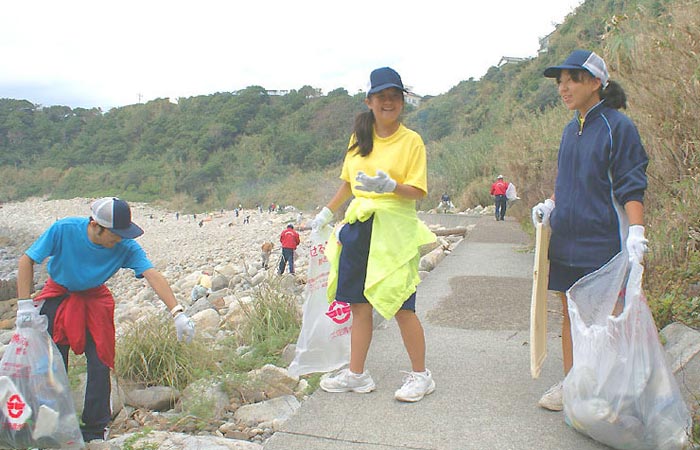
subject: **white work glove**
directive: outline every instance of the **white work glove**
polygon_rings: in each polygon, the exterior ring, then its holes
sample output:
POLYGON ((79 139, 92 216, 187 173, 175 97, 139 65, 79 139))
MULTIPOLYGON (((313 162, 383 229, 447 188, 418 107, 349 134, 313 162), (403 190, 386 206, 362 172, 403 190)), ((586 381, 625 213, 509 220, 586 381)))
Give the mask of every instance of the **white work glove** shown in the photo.
POLYGON ((317 232, 326 225, 330 223, 333 218, 333 213, 329 208, 325 207, 315 216, 316 217, 312 220, 310 225, 312 229, 312 232, 316 233, 317 232))
POLYGON ((396 188, 397 183, 386 173, 380 170, 377 170, 377 176, 373 177, 368 176, 363 171, 359 171, 356 177, 356 181, 360 184, 355 188, 364 191, 382 193, 388 193, 393 192, 396 188))
POLYGON ((629 228, 626 244, 630 262, 636 262, 642 265, 644 255, 648 250, 648 241, 644 235, 645 228, 641 225, 631 225, 629 228))
POLYGON ((538 204, 532 208, 532 217, 533 225, 536 227, 538 223, 542 223, 546 226, 549 225, 550 216, 552 212, 555 207, 555 202, 551 199, 547 199, 543 202, 538 204))
POLYGON ((184 313, 179 313, 174 319, 177 335, 178 341, 182 341, 184 336, 186 342, 191 342, 195 332, 195 326, 193 321, 184 313))

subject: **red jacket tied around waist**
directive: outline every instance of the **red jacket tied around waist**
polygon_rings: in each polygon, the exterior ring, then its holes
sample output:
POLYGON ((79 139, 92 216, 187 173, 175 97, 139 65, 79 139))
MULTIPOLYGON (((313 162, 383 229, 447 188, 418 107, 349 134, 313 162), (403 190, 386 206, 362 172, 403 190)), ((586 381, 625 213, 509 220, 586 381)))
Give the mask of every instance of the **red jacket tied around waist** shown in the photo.
POLYGON ((34 300, 43 300, 69 294, 58 307, 53 326, 53 340, 60 345, 69 345, 75 354, 84 354, 86 339, 86 332, 89 331, 95 343, 98 357, 104 364, 112 369, 114 368, 115 350, 114 301, 112 294, 105 285, 78 292, 70 292, 64 287, 58 284, 49 278, 41 292, 34 300))

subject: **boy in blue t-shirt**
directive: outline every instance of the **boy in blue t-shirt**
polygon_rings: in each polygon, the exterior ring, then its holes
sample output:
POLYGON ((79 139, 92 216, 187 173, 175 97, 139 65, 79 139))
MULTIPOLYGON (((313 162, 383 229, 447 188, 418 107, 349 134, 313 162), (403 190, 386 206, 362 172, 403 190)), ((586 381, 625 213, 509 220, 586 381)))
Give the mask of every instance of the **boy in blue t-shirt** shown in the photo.
POLYGON ((121 268, 131 268, 138 278, 145 278, 172 314, 175 322, 178 341, 184 337, 189 343, 194 334, 194 324, 184 312, 183 306, 179 305, 169 284, 163 275, 155 269, 142 248, 134 239, 143 234, 143 230, 131 221, 131 213, 128 204, 119 198, 105 197, 92 202, 90 218, 71 217, 56 221, 39 237, 19 259, 17 282, 18 299, 29 299, 32 291, 35 264, 50 258, 47 267, 49 278, 39 294, 34 299, 35 304, 48 319, 48 331, 57 343, 67 370, 69 347, 77 354, 85 353, 87 361, 87 383, 82 420, 84 424, 81 429, 85 442, 105 438, 106 427, 111 419, 110 396, 110 368, 114 368, 115 339, 114 316, 114 299, 104 283, 121 268))

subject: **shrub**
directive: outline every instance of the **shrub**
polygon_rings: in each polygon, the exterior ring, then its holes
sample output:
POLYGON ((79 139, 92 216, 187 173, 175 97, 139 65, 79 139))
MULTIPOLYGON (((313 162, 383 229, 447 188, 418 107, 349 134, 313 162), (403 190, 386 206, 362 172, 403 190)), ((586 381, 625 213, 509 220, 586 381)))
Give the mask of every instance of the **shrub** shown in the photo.
POLYGON ((301 316, 299 306, 294 295, 282 289, 281 282, 282 278, 273 278, 264 282, 256 289, 253 302, 249 304, 240 303, 246 318, 239 332, 239 343, 259 349, 264 349, 266 354, 282 350, 286 344, 295 340, 298 335, 301 324, 301 316))
POLYGON ((119 376, 132 381, 144 383, 148 385, 163 385, 182 389, 195 379, 206 373, 215 370, 211 351, 201 342, 196 339, 189 343, 177 342, 172 318, 163 314, 146 318, 137 322, 126 330, 125 334, 118 338, 115 363, 115 372, 119 376))

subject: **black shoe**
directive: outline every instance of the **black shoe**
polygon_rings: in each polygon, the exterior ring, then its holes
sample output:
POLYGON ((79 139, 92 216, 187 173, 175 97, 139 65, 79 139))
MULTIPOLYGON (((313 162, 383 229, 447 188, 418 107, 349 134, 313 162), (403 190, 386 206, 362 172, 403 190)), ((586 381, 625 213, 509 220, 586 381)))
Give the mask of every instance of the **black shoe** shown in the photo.
POLYGON ((102 442, 106 440, 105 432, 100 433, 92 432, 82 431, 82 435, 84 443, 95 442, 102 442))

